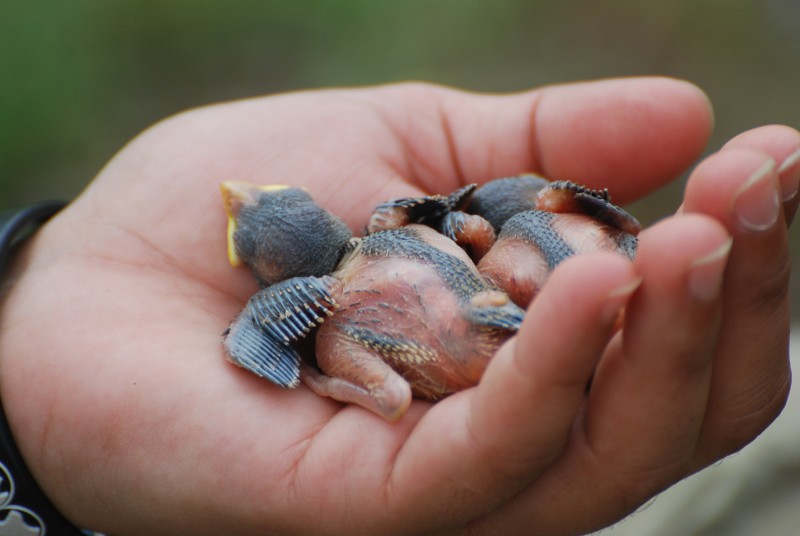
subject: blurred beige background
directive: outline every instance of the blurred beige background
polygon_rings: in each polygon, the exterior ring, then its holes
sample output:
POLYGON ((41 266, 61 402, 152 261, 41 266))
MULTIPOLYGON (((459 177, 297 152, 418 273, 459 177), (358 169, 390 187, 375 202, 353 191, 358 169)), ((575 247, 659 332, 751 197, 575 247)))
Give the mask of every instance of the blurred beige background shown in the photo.
MULTIPOLYGON (((417 79, 482 91, 516 91, 540 85, 603 77, 651 74, 674 76, 694 81, 708 93, 716 109, 716 128, 708 152, 742 130, 775 122, 800 128, 800 0, 673 0, 662 2, 575 0, 334 0, 322 1, 300 0, 147 0, 106 2, 87 0, 1 0, 0 5, 0 209, 44 198, 73 198, 129 139, 156 121, 184 109, 219 101, 293 90, 338 85, 362 85, 417 79)), ((796 410, 782 415, 779 426, 741 453, 657 500, 653 506, 607 534, 619 536, 760 534, 768 536, 800 534, 800 509, 793 506, 800 498, 800 448, 796 410)), ((645 223, 666 216, 677 207, 682 187, 681 177, 671 188, 630 208, 645 223)), ((800 310, 800 284, 792 287, 795 316, 800 310)))

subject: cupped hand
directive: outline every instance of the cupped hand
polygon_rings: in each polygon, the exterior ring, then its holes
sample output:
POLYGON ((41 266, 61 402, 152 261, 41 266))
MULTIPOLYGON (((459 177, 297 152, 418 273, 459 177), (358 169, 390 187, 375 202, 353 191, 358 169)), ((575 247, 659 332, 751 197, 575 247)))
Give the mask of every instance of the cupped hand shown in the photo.
POLYGON ((532 305, 520 333, 498 352, 480 385, 433 405, 417 401, 398 423, 388 423, 362 409, 319 398, 303 387, 286 392, 224 361, 220 334, 256 287, 248 272, 227 265, 224 215, 217 184, 228 179, 299 185, 358 232, 375 204, 393 198, 451 191, 462 184, 527 171, 610 189, 616 201, 625 204, 657 189, 687 168, 699 156, 711 129, 710 109, 703 94, 687 83, 664 79, 631 79, 570 85, 505 96, 479 95, 419 84, 299 93, 225 104, 184 113, 154 126, 121 151, 78 199, 40 231, 17 260, 0 327, 0 391, 17 441, 36 478, 57 506, 78 525, 115 534, 294 534, 577 533, 614 522, 664 487, 750 442, 778 414, 790 382, 784 341, 788 330, 786 225, 796 209, 796 196, 777 206, 776 219, 737 199, 786 197, 797 184, 800 135, 788 128, 770 127, 742 135, 693 171, 681 214, 644 231, 635 264, 612 255, 591 255, 564 262, 532 305), (625 307, 623 330, 612 337, 613 326, 625 307), (760 219, 755 226, 743 223, 740 211, 760 219), (752 188, 742 185, 759 173, 752 188))

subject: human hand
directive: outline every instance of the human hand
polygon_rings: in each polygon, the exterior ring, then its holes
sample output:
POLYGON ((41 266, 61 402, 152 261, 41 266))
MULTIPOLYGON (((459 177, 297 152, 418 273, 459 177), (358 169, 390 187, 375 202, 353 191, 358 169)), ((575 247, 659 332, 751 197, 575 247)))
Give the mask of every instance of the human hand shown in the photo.
POLYGON ((699 167, 691 179, 682 215, 643 232, 636 266, 612 255, 573 258, 556 271, 531 308, 520 334, 498 352, 480 385, 433 405, 416 401, 405 418, 393 425, 359 408, 319 398, 304 388, 286 392, 224 362, 220 334, 256 287, 248 272, 227 266, 224 215, 217 186, 224 179, 300 185, 357 231, 376 203, 393 198, 450 191, 465 183, 529 170, 609 189, 622 204, 651 192, 675 177, 699 155, 710 131, 710 111, 702 94, 687 84, 654 78, 560 86, 511 96, 480 96, 420 85, 300 93, 221 105, 185 113, 155 126, 127 146, 76 201, 35 236, 15 266, 18 279, 3 304, 0 332, 0 392, 17 441, 38 481, 59 508, 78 525, 115 534, 208 534, 315 533, 431 534, 449 532, 574 533, 611 523, 670 483, 742 446, 775 417, 788 388, 788 366, 775 338, 786 334, 785 227, 748 234, 730 215, 730 198, 750 169, 723 166, 740 153, 764 155, 736 144, 758 147, 780 163, 800 144, 794 131, 770 129, 749 134, 699 167), (608 344, 616 315, 642 280, 627 307, 623 334, 608 344), (721 296, 714 292, 731 234, 734 239, 721 296), (777 274, 770 285, 751 284, 766 267, 777 274), (728 197, 710 189, 723 180, 728 197), (757 394, 731 406, 738 393, 757 394), (754 250, 775 252, 753 260, 754 250), (584 385, 595 374, 589 395, 584 385))

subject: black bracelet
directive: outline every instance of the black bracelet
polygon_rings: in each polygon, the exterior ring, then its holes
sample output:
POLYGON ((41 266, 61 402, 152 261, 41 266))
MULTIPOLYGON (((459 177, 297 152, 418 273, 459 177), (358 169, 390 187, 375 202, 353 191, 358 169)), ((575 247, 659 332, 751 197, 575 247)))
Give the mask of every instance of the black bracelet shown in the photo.
MULTIPOLYGON (((54 536, 81 536, 87 534, 76 527, 59 513, 42 491, 28 469, 14 441, 4 411, 0 409, 0 536, 32 535, 43 536, 47 534, 54 536)), ((4 272, 8 261, 16 246, 39 226, 56 213, 66 204, 62 202, 41 202, 17 211, 0 213, 0 275, 4 272)))

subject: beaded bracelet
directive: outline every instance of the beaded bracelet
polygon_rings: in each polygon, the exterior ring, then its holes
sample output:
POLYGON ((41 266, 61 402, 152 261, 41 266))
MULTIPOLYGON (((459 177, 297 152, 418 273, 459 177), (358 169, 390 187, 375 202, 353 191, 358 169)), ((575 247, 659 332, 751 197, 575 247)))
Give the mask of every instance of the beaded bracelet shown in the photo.
MULTIPOLYGON (((0 406, 0 536, 45 535, 81 536, 93 533, 81 531, 60 514, 44 494, 29 471, 14 441, 4 412, 0 406)), ((16 246, 38 227, 62 208, 66 203, 50 201, 38 203, 17 211, 0 213, 0 276, 4 272, 7 263, 16 246)))

